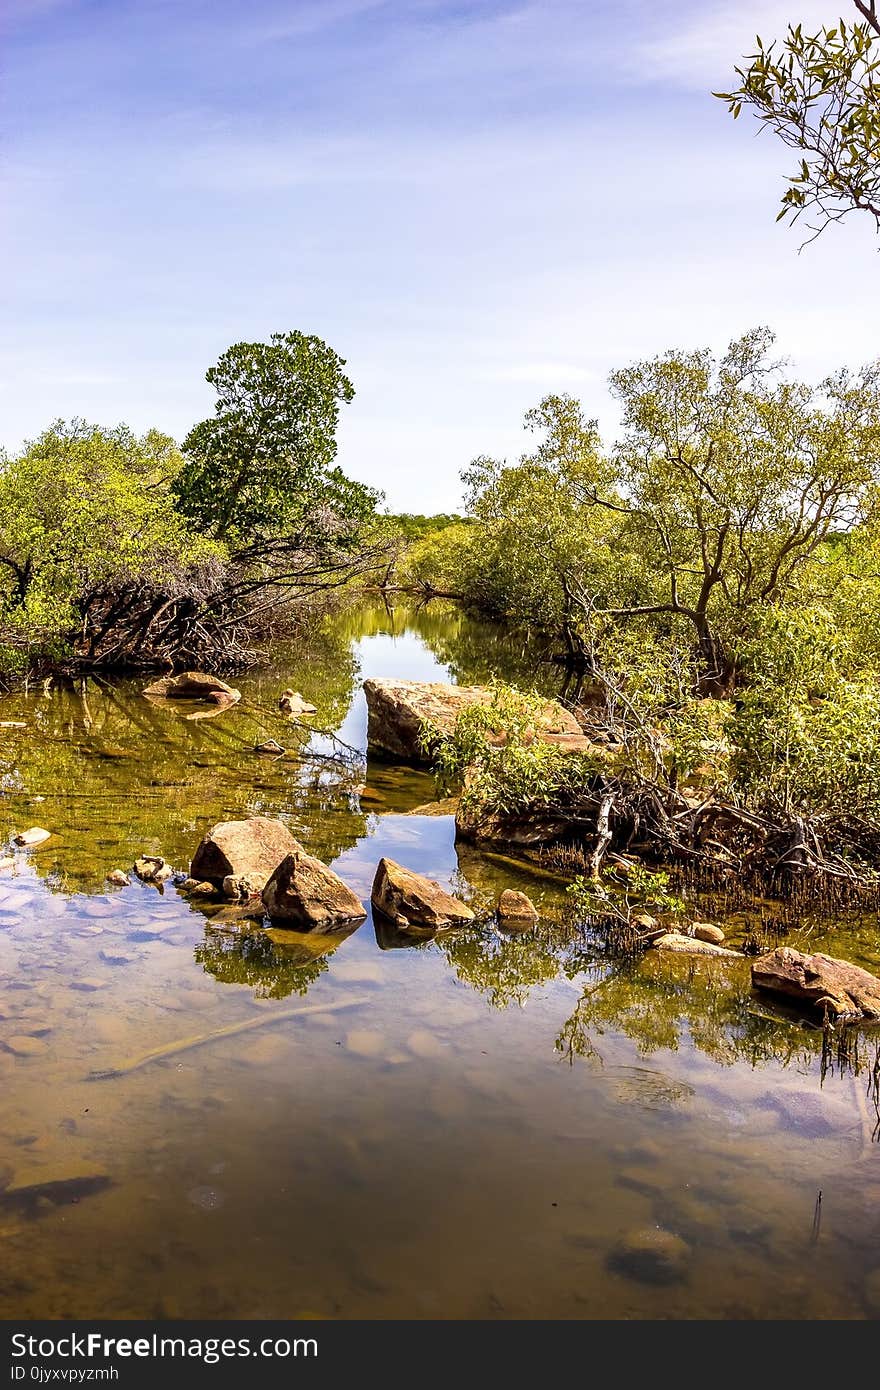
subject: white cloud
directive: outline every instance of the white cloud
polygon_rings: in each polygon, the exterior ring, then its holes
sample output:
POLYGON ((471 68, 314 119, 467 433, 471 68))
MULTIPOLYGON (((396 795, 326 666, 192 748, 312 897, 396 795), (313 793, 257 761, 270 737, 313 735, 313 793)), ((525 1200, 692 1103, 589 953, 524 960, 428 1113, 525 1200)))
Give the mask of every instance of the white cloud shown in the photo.
POLYGON ((807 32, 835 22, 841 10, 849 11, 847 0, 741 0, 733 5, 716 2, 708 11, 702 8, 681 18, 682 7, 677 4, 666 12, 663 31, 637 45, 635 66, 639 77, 673 82, 687 88, 710 88, 728 79, 744 55, 754 51, 756 34, 767 44, 773 38, 783 38, 789 23, 801 23, 807 32))

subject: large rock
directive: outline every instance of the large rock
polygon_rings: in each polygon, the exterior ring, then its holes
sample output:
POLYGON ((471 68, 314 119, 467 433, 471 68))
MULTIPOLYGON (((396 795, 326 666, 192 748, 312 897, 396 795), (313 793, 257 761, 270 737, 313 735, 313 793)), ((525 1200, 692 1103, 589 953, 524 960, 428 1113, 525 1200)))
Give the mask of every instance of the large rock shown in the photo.
POLYGON ((681 1237, 655 1226, 651 1226, 628 1232, 620 1238, 609 1254, 607 1264, 613 1271, 643 1283, 662 1285, 672 1284, 687 1279, 692 1250, 681 1237))
POLYGON ((280 820, 263 817, 254 817, 248 820, 221 822, 214 826, 203 839, 193 858, 190 872, 193 879, 210 882, 219 889, 227 877, 247 879, 254 891, 261 892, 280 863, 288 854, 305 853, 297 840, 280 820))
POLYGON ((399 926, 415 925, 419 927, 438 928, 473 921, 476 915, 470 908, 443 889, 437 882, 408 870, 388 858, 382 858, 378 865, 371 892, 373 908, 399 926))
MULTIPOLYGON (((490 689, 479 686, 464 687, 445 683, 389 679, 368 679, 364 685, 368 708, 368 741, 370 748, 400 760, 426 765, 432 761, 422 746, 422 731, 426 724, 440 737, 451 734, 457 716, 462 710, 475 704, 490 704, 493 697, 490 689)), ((594 746, 582 733, 575 717, 555 701, 547 700, 538 721, 538 735, 558 742, 569 751, 588 751, 594 746)))
POLYGON ((740 953, 725 947, 721 945, 676 932, 667 932, 653 940, 653 948, 670 952, 714 957, 741 958, 740 953))
POLYGON ((880 979, 859 967, 821 953, 807 955, 788 947, 782 947, 756 960, 751 968, 752 982, 756 988, 795 999, 820 1011, 826 1008, 832 1016, 841 1017, 880 1019, 880 979))
POLYGON ((290 924, 298 928, 332 932, 339 924, 366 917, 365 908, 354 892, 326 865, 299 849, 287 855, 277 867, 262 892, 262 901, 273 922, 290 924))
POLYGON ((228 705, 238 702, 241 698, 240 692, 217 677, 204 672, 188 671, 160 678, 144 689, 143 693, 146 697, 156 700, 187 700, 206 701, 213 704, 228 705))

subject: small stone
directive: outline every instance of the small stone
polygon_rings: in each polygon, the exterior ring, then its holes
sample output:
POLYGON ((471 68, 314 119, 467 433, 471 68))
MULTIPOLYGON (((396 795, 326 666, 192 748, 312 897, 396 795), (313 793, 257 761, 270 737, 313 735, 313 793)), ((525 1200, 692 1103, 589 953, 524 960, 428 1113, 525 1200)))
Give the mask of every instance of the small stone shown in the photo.
POLYGON ((102 949, 99 953, 100 959, 109 965, 118 966, 133 964, 137 961, 138 957, 134 955, 106 949, 102 949))
POLYGON ((363 1057, 376 1057, 384 1050, 386 1043, 381 1033, 373 1030, 361 1029, 350 1030, 346 1036, 345 1041, 346 1050, 363 1057))
POLYGON ((42 1039, 26 1035, 14 1035, 3 1042, 4 1047, 15 1056, 22 1057, 41 1055, 47 1051, 47 1044, 42 1039))
POLYGON ((51 837, 51 832, 39 827, 34 826, 15 836, 15 843, 20 846, 35 846, 43 843, 51 837))
POLYGON ((536 921, 539 915, 530 898, 523 892, 508 889, 502 892, 499 898, 497 910, 499 919, 505 922, 518 922, 527 923, 536 921))
POLYGON ((279 708, 282 713, 294 718, 317 714, 317 707, 304 700, 300 693, 288 688, 282 692, 279 702, 279 708))
POLYGON ((127 875, 120 869, 112 869, 106 876, 106 881, 117 886, 129 886, 131 881, 127 875))
POLYGON ((406 1045, 413 1054, 424 1059, 432 1059, 443 1055, 444 1051, 443 1043, 432 1033, 424 1029, 419 1029, 410 1034, 406 1041, 406 1045))
POLYGON ((254 881, 245 876, 228 875, 223 879, 222 890, 224 896, 233 901, 246 902, 255 897, 259 897, 260 887, 254 881))
POLYGON ((688 930, 696 939, 716 945, 722 944, 725 939, 725 934, 722 929, 712 923, 694 922, 688 930))
POLYGON ((687 1277, 691 1253, 690 1247, 679 1237, 658 1227, 648 1227, 629 1232, 620 1239, 608 1257, 608 1266, 615 1272, 644 1283, 666 1285, 682 1281, 687 1277))
POLYGON ((160 883, 171 877, 173 871, 163 858, 159 856, 142 856, 135 861, 134 870, 138 877, 144 882, 160 883))
POLYGON ((641 931, 648 932, 656 930, 659 924, 657 919, 646 912, 638 912, 632 918, 632 924, 639 928, 641 931))
POLYGON ((210 898, 216 897, 217 891, 212 883, 205 881, 198 882, 198 881, 189 880, 186 882, 192 882, 193 886, 189 891, 191 896, 195 897, 210 898))

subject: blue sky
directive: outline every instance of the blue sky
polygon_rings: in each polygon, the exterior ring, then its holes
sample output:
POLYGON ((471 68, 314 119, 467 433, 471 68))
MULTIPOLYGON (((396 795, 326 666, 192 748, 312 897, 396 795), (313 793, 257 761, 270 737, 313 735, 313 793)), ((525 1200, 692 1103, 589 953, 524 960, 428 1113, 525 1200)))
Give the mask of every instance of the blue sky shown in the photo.
POLYGON ((787 18, 830 22, 849 0, 615 0, 3 0, 3 339, 0 345, 1 440, 12 449, 60 415, 164 429, 179 438, 213 407, 203 373, 229 343, 294 328, 320 335, 345 357, 357 392, 340 432, 340 462, 351 475, 384 488, 391 507, 430 512, 459 504, 458 470, 479 452, 514 457, 528 444, 519 424, 525 410, 551 389, 577 393, 611 438, 617 424, 606 386, 608 370, 670 346, 716 345, 760 322, 777 329, 779 350, 808 378, 877 356, 878 241, 867 218, 830 231, 799 255, 799 234, 773 222, 787 153, 710 97, 754 38, 782 32, 787 18))

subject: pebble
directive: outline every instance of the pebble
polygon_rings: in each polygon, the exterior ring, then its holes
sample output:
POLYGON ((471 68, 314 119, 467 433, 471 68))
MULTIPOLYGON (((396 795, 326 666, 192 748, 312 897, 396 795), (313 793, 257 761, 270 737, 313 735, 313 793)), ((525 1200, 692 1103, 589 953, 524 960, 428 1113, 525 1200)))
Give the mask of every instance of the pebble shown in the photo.
POLYGON ((423 1029, 417 1029, 406 1039, 406 1045, 413 1054, 424 1059, 430 1059, 442 1056, 445 1050, 444 1045, 436 1035, 423 1029))
POLYGON ((117 868, 111 870, 106 876, 106 881, 117 886, 129 886, 131 881, 129 877, 121 870, 117 868))
POLYGON ((356 1029, 351 1031, 346 1035, 345 1042, 346 1049, 356 1055, 366 1057, 374 1057, 380 1055, 386 1046, 386 1040, 380 1032, 366 1029, 356 1029))
POLYGON ((24 1057, 41 1055, 47 1051, 47 1044, 41 1039, 26 1035, 14 1035, 5 1040, 2 1045, 15 1056, 24 1057))
POLYGON ((109 987, 109 981, 102 977, 81 977, 70 982, 70 988, 76 990, 86 992, 92 992, 102 990, 109 987))
POLYGON ((99 953, 99 957, 104 963, 115 966, 122 966, 136 963, 139 957, 133 954, 127 954, 114 949, 102 949, 99 953))

